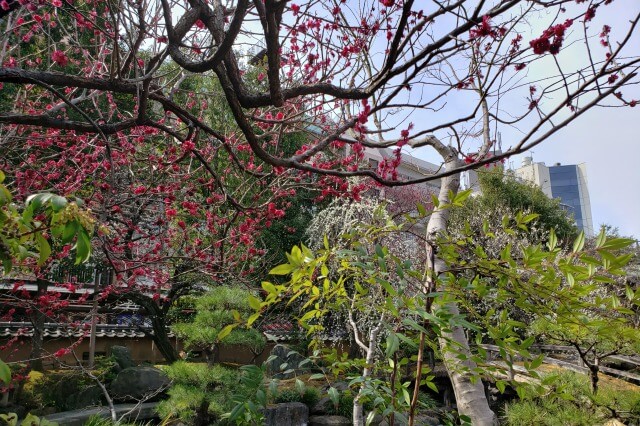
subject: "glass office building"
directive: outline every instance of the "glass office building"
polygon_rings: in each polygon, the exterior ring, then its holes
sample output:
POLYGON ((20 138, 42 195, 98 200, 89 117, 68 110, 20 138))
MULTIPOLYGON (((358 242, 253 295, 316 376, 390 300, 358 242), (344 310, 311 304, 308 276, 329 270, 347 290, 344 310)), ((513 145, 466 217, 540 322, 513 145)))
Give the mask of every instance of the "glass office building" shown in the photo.
POLYGON ((548 167, 543 163, 533 163, 531 157, 526 157, 521 167, 515 171, 518 176, 525 180, 532 182, 541 187, 544 193, 551 198, 559 198, 562 205, 573 214, 577 225, 588 236, 594 236, 594 231, 590 203, 590 199, 587 184, 586 168, 585 164, 575 165, 564 165, 558 164, 548 167))

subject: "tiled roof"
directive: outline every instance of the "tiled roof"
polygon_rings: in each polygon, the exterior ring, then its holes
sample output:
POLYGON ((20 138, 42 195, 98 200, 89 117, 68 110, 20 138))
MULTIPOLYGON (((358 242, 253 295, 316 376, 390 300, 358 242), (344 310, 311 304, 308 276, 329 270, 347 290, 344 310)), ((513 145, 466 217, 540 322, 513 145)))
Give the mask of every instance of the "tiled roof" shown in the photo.
MULTIPOLYGON (((121 338, 144 338, 147 333, 140 328, 111 324, 98 324, 96 328, 96 337, 121 338)), ((68 337, 79 338, 83 336, 88 336, 89 332, 88 328, 77 327, 73 328, 60 323, 47 323, 44 327, 43 336, 46 338, 51 338, 68 337)), ((33 327, 31 323, 23 322, 6 322, 0 324, 0 338, 5 337, 14 337, 18 336, 33 337, 33 327)), ((173 333, 169 333, 169 337, 173 337, 173 333)), ((150 329, 148 334, 152 334, 150 329)))

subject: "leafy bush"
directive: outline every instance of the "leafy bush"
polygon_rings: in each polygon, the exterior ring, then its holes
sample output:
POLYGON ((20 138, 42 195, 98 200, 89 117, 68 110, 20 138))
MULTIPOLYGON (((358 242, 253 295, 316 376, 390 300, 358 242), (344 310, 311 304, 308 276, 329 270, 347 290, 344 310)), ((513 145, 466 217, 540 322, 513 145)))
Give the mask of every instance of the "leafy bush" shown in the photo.
MULTIPOLYGON (((328 407, 327 413, 333 415, 338 415, 349 418, 352 418, 353 412, 353 406, 354 396, 351 391, 347 390, 339 395, 337 407, 333 404, 328 407)), ((363 400, 363 407, 365 412, 373 411, 374 407, 373 403, 367 400, 363 400)))
POLYGON ((504 413, 505 424, 523 426, 531 425, 566 426, 588 426, 596 424, 603 424, 613 418, 612 409, 626 420, 633 424, 640 421, 640 392, 630 384, 627 388, 616 386, 612 380, 603 381, 601 388, 595 398, 591 391, 588 376, 572 372, 562 372, 547 375, 542 379, 548 390, 542 395, 533 394, 523 396, 521 400, 509 403, 505 406, 504 413))
POLYGON ((318 402, 320 398, 320 394, 318 389, 311 387, 307 387, 302 394, 296 390, 292 389, 285 389, 279 393, 276 397, 274 402, 279 403, 296 402, 300 402, 306 405, 310 408, 318 402))
MULTIPOLYGON (((84 396, 86 396, 88 389, 96 384, 87 376, 74 372, 51 372, 44 375, 39 379, 33 383, 31 390, 33 397, 40 405, 55 408, 58 412, 77 409, 80 402, 87 402, 84 396)), ((99 403, 101 398, 97 398, 94 404, 99 403)))

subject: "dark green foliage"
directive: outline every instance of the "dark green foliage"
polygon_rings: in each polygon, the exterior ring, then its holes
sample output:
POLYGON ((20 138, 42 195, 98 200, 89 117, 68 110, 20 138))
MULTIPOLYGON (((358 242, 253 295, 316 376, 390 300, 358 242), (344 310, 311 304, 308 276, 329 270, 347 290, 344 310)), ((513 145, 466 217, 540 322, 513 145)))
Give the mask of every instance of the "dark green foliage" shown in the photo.
POLYGON ((540 215, 535 223, 543 230, 555 229, 556 234, 560 240, 565 242, 573 241, 578 234, 578 230, 573 219, 567 211, 561 207, 558 199, 549 199, 540 188, 532 184, 523 182, 508 174, 504 174, 501 167, 486 171, 477 171, 482 195, 468 200, 464 206, 453 210, 450 223, 454 226, 469 220, 472 216, 489 218, 493 212, 502 207, 514 212, 521 211, 540 215))
POLYGON ((87 376, 78 372, 66 371, 64 372, 52 372, 45 374, 42 378, 35 382, 31 391, 38 404, 45 407, 53 407, 58 412, 73 410, 83 408, 90 405, 99 405, 102 398, 102 394, 93 381, 87 376))
POLYGON ((278 403, 295 402, 300 402, 306 405, 310 408, 317 403, 320 398, 319 392, 316 388, 310 387, 306 387, 302 394, 294 389, 286 389, 278 393, 276 397, 274 402, 278 403))
POLYGON ((204 364, 190 363, 179 361, 163 369, 174 383, 169 391, 169 399, 160 403, 158 407, 158 412, 163 419, 179 419, 193 425, 197 416, 206 417, 212 422, 217 420, 233 406, 232 396, 239 392, 241 386, 238 380, 239 371, 218 365, 210 366, 204 364), (197 413, 203 406, 207 412, 197 413))
POLYGON ((186 348, 190 350, 203 350, 213 357, 209 360, 214 362, 213 353, 219 343, 244 345, 255 353, 261 351, 265 343, 263 335, 253 328, 237 327, 224 338, 219 338, 220 332, 227 326, 238 322, 239 318, 246 318, 251 312, 248 300, 251 293, 244 289, 237 287, 219 287, 192 300, 195 313, 192 317, 190 322, 182 322, 174 324, 172 328, 176 335, 183 339, 186 348))
MULTIPOLYGON (((354 394, 350 391, 346 391, 340 394, 337 406, 333 405, 329 405, 327 413, 331 415, 338 415, 352 419, 353 411, 354 394)), ((363 404, 364 412, 368 412, 373 410, 374 406, 372 402, 364 399, 363 404)))

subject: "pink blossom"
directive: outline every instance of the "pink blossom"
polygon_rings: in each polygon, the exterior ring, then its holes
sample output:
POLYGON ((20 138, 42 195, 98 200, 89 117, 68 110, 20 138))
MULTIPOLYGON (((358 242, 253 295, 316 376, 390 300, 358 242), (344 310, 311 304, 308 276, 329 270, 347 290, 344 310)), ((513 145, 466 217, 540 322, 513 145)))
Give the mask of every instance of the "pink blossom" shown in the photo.
POLYGON ((54 62, 61 66, 66 66, 68 62, 68 59, 64 52, 60 50, 55 50, 57 51, 54 51, 51 57, 54 62))

